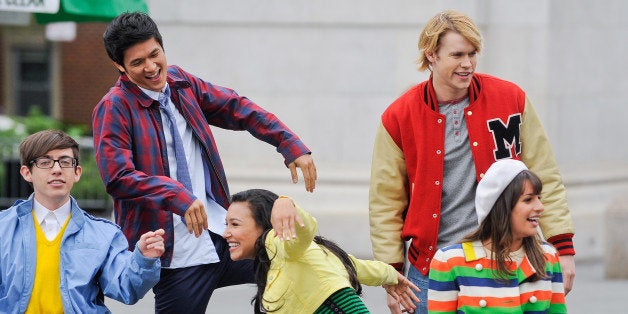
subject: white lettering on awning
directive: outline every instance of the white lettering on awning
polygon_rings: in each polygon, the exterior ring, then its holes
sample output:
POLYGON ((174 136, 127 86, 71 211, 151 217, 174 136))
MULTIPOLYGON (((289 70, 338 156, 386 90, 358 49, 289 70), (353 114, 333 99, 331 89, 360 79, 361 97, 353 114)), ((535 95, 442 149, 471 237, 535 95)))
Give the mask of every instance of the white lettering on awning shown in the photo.
POLYGON ((60 0, 0 0, 0 11, 11 11, 28 12, 51 13, 57 13, 59 9, 60 0))

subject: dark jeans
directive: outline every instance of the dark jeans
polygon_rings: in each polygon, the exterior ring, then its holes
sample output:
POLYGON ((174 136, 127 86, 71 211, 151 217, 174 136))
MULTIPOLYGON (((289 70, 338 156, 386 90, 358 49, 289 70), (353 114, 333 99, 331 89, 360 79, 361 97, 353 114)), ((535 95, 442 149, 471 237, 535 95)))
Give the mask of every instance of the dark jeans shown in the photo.
POLYGON ((221 262, 177 269, 162 269, 160 281, 153 289, 155 296, 155 313, 205 313, 210 297, 215 289, 222 287, 254 282, 253 260, 234 261, 230 259, 227 242, 222 237, 210 232, 211 237, 221 262))

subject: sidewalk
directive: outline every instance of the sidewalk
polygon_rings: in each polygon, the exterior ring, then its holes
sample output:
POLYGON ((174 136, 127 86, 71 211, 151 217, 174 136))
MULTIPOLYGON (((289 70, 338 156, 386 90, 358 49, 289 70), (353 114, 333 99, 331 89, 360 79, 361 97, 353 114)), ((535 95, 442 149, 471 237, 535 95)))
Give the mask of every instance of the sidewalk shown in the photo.
MULTIPOLYGON (((598 263, 585 262, 577 264, 577 276, 574 289, 567 297, 567 306, 570 314, 587 314, 596 313, 615 314, 626 313, 626 307, 624 301, 628 295, 628 280, 605 280, 603 274, 603 263, 598 263)), ((252 314, 252 307, 249 302, 256 290, 253 285, 242 285, 218 289, 213 295, 206 313, 252 314)), ((124 305, 116 301, 108 299, 106 304, 114 314, 121 313, 146 314, 154 313, 153 308, 153 295, 150 291, 138 304, 131 306, 124 305)), ((384 314, 389 313, 386 305, 385 292, 381 287, 370 287, 364 286, 363 298, 370 311, 375 314, 384 314)))

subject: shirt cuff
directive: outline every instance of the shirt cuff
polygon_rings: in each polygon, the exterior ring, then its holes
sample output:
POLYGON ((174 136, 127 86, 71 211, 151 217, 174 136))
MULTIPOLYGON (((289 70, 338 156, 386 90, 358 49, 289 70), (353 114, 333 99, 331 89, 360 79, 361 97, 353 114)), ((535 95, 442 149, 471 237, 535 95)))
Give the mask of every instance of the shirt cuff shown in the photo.
POLYGON ((570 234, 560 234, 549 238, 547 241, 553 245, 557 250, 559 255, 576 255, 573 243, 573 234, 569 233, 570 234))
POLYGON ((135 260, 140 268, 145 269, 151 269, 154 265, 156 263, 160 261, 160 259, 158 258, 146 257, 142 254, 140 249, 139 248, 136 243, 135 251, 134 249, 133 253, 135 256, 135 260))
POLYGON ((403 274, 404 263, 390 263, 391 266, 400 273, 403 274))

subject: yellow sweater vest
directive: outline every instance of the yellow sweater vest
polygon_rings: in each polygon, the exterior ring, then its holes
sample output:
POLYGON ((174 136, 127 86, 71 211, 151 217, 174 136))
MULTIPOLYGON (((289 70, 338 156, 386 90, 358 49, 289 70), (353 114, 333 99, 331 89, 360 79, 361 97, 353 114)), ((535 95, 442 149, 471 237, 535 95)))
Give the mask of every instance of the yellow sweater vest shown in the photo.
POLYGON ((60 256, 61 240, 70 219, 70 215, 57 235, 51 242, 47 239, 36 219, 35 215, 33 215, 35 222, 36 241, 37 253, 37 260, 33 288, 29 304, 25 313, 64 313, 60 289, 60 256))

